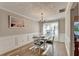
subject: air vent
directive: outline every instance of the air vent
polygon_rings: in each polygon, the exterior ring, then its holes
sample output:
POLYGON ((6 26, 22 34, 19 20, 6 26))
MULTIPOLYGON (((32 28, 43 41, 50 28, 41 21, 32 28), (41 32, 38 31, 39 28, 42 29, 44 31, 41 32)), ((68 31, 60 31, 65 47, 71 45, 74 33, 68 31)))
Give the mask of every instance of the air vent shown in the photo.
POLYGON ((65 7, 64 9, 60 9, 59 12, 60 13, 65 12, 65 7))

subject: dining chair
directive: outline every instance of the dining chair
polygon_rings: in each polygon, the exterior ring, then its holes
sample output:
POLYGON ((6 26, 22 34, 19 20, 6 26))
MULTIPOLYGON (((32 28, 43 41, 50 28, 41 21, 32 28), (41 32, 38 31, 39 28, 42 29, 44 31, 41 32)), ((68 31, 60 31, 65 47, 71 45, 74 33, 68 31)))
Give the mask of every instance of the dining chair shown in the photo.
POLYGON ((36 49, 38 48, 39 49, 38 53, 40 54, 41 50, 40 52, 40 49, 44 49, 44 51, 46 47, 45 46, 46 41, 42 39, 45 37, 33 37, 34 40, 33 45, 34 43, 32 51, 35 53, 36 49))

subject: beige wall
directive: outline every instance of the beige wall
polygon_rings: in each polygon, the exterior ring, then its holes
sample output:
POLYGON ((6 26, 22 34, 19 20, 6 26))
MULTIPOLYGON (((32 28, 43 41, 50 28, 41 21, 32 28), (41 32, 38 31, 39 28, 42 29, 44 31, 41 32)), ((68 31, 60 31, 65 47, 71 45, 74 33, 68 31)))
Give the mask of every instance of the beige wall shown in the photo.
POLYGON ((12 13, 5 11, 4 11, 0 9, 0 36, 4 36, 15 35, 19 34, 30 33, 39 32, 39 23, 35 21, 27 19, 12 13), (25 27, 23 28, 8 28, 8 15, 10 15, 21 19, 24 20, 25 23, 25 27))
POLYGON ((59 32, 61 33, 65 33, 65 19, 60 19, 59 22, 59 32))
POLYGON ((28 19, 25 18, 10 12, 5 11, 0 9, 0 54, 2 54, 17 48, 29 43, 31 43, 33 40, 33 35, 38 35, 39 33, 39 23, 35 21, 28 19), (24 28, 8 28, 8 15, 10 15, 18 18, 24 20, 24 28))
POLYGON ((65 19, 63 18, 64 19, 60 19, 59 22, 59 40, 60 42, 64 42, 65 41, 64 37, 65 39, 65 19))

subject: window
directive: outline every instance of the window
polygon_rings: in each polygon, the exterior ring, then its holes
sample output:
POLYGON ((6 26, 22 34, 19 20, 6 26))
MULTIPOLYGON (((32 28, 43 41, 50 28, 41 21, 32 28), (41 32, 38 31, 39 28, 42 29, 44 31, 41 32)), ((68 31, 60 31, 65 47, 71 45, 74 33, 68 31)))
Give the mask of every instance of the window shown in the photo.
POLYGON ((58 22, 53 22, 55 23, 44 23, 43 26, 43 34, 46 35, 54 35, 58 36, 58 22))

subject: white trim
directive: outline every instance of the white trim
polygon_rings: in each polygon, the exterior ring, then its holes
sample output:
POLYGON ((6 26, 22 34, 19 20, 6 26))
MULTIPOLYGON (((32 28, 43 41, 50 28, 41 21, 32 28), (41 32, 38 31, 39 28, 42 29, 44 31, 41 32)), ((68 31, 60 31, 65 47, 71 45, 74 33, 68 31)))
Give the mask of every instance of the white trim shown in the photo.
POLYGON ((20 16, 30 20, 36 21, 38 21, 34 19, 21 14, 10 10, 0 6, 0 10, 1 9, 5 11, 10 12, 12 13, 20 16))
POLYGON ((65 45, 68 56, 70 56, 70 47, 68 46, 70 46, 69 42, 70 44, 70 39, 69 41, 70 38, 65 35, 65 45), (67 45, 68 43, 69 45, 67 45), (68 41, 67 42, 67 40, 68 40, 68 41))
POLYGON ((73 4, 73 2, 68 2, 66 9, 65 14, 70 10, 73 4))

